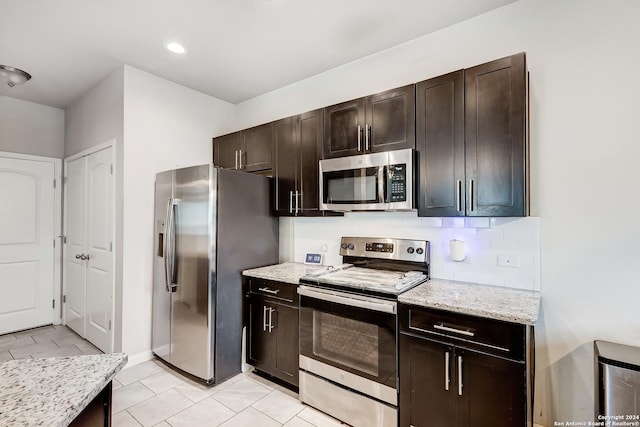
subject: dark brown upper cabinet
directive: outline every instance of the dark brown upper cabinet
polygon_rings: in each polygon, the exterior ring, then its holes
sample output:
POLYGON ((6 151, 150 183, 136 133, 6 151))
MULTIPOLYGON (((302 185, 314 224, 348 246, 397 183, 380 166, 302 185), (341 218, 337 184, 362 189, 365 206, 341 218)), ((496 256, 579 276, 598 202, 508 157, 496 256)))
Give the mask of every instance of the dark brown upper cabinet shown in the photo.
POLYGON ((526 165, 528 152, 526 132, 527 97, 527 80, 525 54, 521 53, 424 81, 416 84, 416 145, 419 155, 418 212, 420 216, 524 216, 528 214, 527 176, 528 170, 526 165))
POLYGON ((275 193, 275 211, 278 216, 322 215, 319 205, 318 163, 321 157, 322 149, 323 110, 319 109, 309 112, 279 120, 273 123, 272 129, 275 159, 274 169, 275 193))
POLYGON ((419 214, 423 216, 464 216, 466 207, 464 187, 465 179, 464 103, 464 69, 421 82, 416 85, 416 147, 419 154, 419 166, 418 205, 419 214))
POLYGON ((223 136, 217 137, 213 139, 213 160, 215 165, 227 169, 241 170, 248 172, 259 172, 271 170, 272 164, 271 124, 268 123, 223 136))
POLYGON ((411 148, 415 148, 415 85, 409 85, 327 107, 324 110, 325 119, 324 132, 324 158, 341 157, 372 152, 379 152, 411 148))

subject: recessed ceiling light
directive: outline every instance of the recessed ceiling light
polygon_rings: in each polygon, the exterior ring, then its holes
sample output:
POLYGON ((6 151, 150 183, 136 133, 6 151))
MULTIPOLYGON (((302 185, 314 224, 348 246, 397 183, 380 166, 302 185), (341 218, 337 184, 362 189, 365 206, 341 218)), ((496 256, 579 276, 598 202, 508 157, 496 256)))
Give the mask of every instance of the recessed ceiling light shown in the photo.
POLYGON ((171 42, 166 45, 166 48, 170 51, 177 54, 183 55, 187 53, 188 52, 186 48, 181 44, 176 42, 171 42))

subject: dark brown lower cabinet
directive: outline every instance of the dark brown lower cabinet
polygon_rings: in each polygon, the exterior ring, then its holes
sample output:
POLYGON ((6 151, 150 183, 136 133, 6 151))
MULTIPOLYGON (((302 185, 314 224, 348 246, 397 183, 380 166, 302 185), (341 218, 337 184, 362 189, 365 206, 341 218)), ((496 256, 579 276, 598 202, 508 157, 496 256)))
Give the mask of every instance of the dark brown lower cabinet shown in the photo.
POLYGON ((245 294, 245 316, 247 329, 246 338, 246 356, 247 362, 263 373, 270 375, 294 387, 298 387, 298 307, 296 289, 295 285, 257 279, 249 279, 245 294))
POLYGON ((85 408, 69 425, 71 427, 111 427, 112 382, 109 382, 105 387, 85 408))
POLYGON ((525 427, 532 418, 531 405, 532 363, 527 356, 533 353, 518 347, 526 346, 529 340, 517 336, 520 332, 528 334, 528 327, 497 321, 494 329, 492 322, 482 318, 476 329, 471 316, 464 316, 459 323, 452 314, 446 314, 440 321, 437 317, 438 313, 426 310, 430 315, 421 317, 420 308, 401 308, 399 347, 400 363, 399 369, 400 385, 400 427, 525 427), (467 334, 461 335, 443 333, 442 327, 462 331, 467 334), (492 339, 500 341, 492 348, 492 339), (419 323, 428 320, 428 325, 419 323))

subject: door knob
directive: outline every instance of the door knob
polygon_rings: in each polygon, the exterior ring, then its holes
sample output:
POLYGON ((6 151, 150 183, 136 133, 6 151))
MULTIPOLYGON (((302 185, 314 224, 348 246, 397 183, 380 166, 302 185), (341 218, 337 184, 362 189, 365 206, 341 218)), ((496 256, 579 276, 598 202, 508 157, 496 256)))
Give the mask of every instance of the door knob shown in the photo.
POLYGON ((76 254, 75 257, 76 259, 85 260, 89 260, 89 255, 81 254, 76 254))
POLYGON ((76 254, 75 257, 77 259, 82 259, 83 255, 79 254, 76 254))

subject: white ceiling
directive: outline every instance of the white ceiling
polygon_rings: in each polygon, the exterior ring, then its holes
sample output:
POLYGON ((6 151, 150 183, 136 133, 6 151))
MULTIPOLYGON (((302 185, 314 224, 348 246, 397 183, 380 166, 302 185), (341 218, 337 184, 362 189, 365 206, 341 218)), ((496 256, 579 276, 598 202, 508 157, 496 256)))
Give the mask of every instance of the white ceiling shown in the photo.
POLYGON ((63 108, 122 64, 127 64, 235 104, 289 84, 511 3, 516 0, 173 0, 0 0, 0 64, 14 66, 32 74, 32 80, 14 88, 0 86, 0 94, 47 105, 63 108), (190 50, 186 56, 178 56, 167 51, 163 45, 174 40, 182 42, 190 50))

